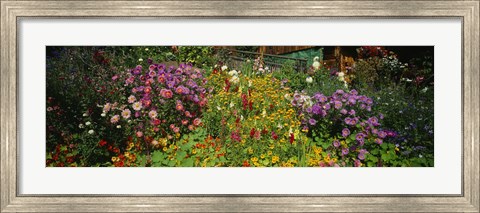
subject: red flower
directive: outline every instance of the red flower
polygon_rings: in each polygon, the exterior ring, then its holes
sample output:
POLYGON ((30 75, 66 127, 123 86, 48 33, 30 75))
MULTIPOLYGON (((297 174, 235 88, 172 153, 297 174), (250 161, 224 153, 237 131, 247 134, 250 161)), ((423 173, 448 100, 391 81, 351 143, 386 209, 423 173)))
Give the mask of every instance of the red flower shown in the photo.
POLYGON ((278 139, 278 136, 273 130, 271 134, 273 139, 276 140, 278 139))
POLYGON ((116 153, 120 153, 120 150, 117 148, 113 148, 113 152, 116 153))
POLYGON ((243 167, 250 167, 250 165, 246 159, 243 163, 243 167))
POLYGON ((101 147, 105 146, 107 143, 107 141, 106 141, 102 139, 102 140, 99 141, 98 145, 101 147))
POLYGON ((262 134, 267 134, 269 132, 264 128, 261 133, 262 134))
POLYGON ((290 143, 293 144, 294 140, 295 140, 294 135, 292 132, 290 135, 290 143))
POLYGON ((253 138, 255 134, 255 128, 252 128, 250 132, 250 137, 253 138))

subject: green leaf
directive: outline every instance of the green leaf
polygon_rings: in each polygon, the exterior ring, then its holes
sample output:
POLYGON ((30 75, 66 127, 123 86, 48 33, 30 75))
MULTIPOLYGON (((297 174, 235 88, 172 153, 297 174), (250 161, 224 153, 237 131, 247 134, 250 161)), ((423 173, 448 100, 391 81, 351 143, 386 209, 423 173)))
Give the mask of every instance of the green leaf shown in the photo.
POLYGON ((181 146, 181 150, 185 150, 185 151, 190 149, 191 147, 192 146, 188 143, 186 144, 185 144, 181 146))
POLYGON ((188 158, 188 159, 183 160, 181 164, 182 167, 193 167, 194 161, 192 158, 188 158))
POLYGON ((184 151, 179 151, 178 153, 177 151, 176 159, 179 161, 183 160, 186 156, 188 154, 184 151))
POLYGON ((154 163, 158 163, 161 162, 164 157, 162 152, 158 151, 154 151, 156 152, 153 152, 152 156, 152 160, 154 163))
POLYGON ((176 161, 169 161, 168 164, 169 167, 172 167, 176 165, 176 161))
POLYGON ((162 162, 163 165, 168 165, 170 161, 168 158, 165 158, 162 162))
POLYGON ((386 154, 382 154, 381 157, 383 161, 389 161, 390 159, 390 155, 386 154))

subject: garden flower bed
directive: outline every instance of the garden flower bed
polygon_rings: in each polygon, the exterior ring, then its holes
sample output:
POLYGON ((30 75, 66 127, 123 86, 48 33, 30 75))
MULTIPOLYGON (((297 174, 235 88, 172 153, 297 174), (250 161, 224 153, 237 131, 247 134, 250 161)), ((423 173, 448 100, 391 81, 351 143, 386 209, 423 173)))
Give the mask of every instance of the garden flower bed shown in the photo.
POLYGON ((248 60, 241 66, 229 67, 225 58, 210 47, 186 47, 171 50, 167 47, 74 47, 60 48, 50 48, 47 61, 47 166, 96 166, 135 167, 154 166, 173 167, 322 167, 433 166, 433 86, 422 83, 430 71, 426 65, 408 68, 397 59, 395 53, 379 48, 361 47, 359 51, 363 58, 355 72, 334 72, 318 65, 304 73, 295 71, 290 63, 285 63, 280 69, 270 70, 262 65, 261 58, 248 60), (416 74, 415 82, 404 80, 416 74), (171 60, 184 61, 179 63, 164 63, 171 60), (377 68, 381 63, 382 69, 372 70, 374 64, 377 68))

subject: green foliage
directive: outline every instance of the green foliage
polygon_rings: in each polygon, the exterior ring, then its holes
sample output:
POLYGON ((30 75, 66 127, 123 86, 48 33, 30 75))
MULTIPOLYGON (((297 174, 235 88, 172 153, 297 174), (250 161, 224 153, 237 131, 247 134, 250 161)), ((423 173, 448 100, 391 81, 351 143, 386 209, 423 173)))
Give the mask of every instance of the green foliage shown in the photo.
POLYGON ((177 62, 184 62, 191 63, 195 66, 199 67, 212 66, 215 62, 213 56, 213 47, 209 46, 178 46, 177 62))

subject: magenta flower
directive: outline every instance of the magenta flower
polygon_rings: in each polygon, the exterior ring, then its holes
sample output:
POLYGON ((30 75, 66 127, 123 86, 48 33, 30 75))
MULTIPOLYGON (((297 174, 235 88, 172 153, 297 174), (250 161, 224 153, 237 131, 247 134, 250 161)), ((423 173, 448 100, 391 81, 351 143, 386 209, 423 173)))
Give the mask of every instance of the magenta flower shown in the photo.
POLYGON ((177 109, 175 110, 182 111, 184 110, 184 108, 183 104, 179 103, 177 103, 175 108, 177 109))
POLYGON ((201 125, 201 119, 199 118, 195 118, 193 122, 194 125, 197 126, 201 125))
POLYGON ((362 164, 360 160, 356 159, 354 162, 354 166, 357 167, 361 167, 362 164))
POLYGON ((164 83, 166 82, 165 76, 164 78, 164 74, 160 75, 162 76, 158 76, 157 80, 159 81, 157 82, 164 83))
POLYGON ((333 146, 337 148, 340 147, 341 144, 339 140, 334 140, 333 142, 333 146))
POLYGON ((350 135, 350 130, 348 128, 344 128, 342 131, 342 136, 345 137, 346 137, 350 135))
POLYGON ((342 156, 344 156, 348 154, 349 152, 350 151, 346 148, 342 148, 342 156))
POLYGON ((356 137, 355 137, 357 141, 361 143, 364 142, 364 137, 366 136, 362 133, 360 133, 356 134, 356 137))
POLYGON ((190 92, 191 91, 187 88, 181 85, 179 86, 175 89, 175 92, 178 94, 189 94, 190 92))
POLYGON ((160 94, 163 98, 169 99, 173 97, 173 92, 171 90, 167 89, 161 89, 160 94))
POLYGON ((180 131, 180 128, 178 127, 174 127, 173 130, 176 134, 177 133, 180 131))
POLYGON ((387 134, 385 131, 379 131, 378 134, 379 137, 383 139, 384 138, 388 135, 387 134))
POLYGON ((152 70, 147 74, 151 77, 155 77, 156 76, 156 72, 152 70))
POLYGON ((342 106, 342 102, 338 101, 334 101, 334 108, 336 109, 340 109, 342 106))

